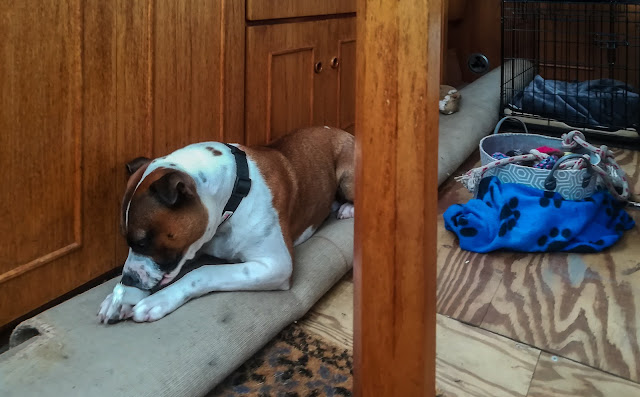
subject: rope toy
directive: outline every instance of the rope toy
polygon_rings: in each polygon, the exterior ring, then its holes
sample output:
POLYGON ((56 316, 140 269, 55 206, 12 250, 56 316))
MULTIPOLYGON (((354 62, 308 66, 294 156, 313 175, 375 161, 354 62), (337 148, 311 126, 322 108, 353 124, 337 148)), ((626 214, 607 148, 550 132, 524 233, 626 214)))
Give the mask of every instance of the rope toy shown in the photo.
MULTIPOLYGON (((626 176, 615 160, 613 154, 605 144, 598 148, 588 143, 581 132, 575 130, 562 135, 562 145, 565 150, 570 151, 580 146, 590 152, 597 154, 601 161, 597 164, 590 164, 590 156, 586 154, 582 158, 568 160, 559 165, 559 169, 564 170, 570 169, 577 170, 589 167, 598 175, 610 193, 619 201, 628 201, 630 195, 629 184, 626 176), (617 187, 621 187, 622 193, 618 193, 617 187)), ((480 167, 472 169, 464 174, 454 178, 458 182, 462 183, 469 191, 474 192, 478 184, 486 172, 494 168, 519 162, 539 161, 534 167, 538 168, 551 169, 557 160, 551 160, 555 157, 532 148, 528 154, 508 157, 501 153, 493 153, 492 158, 498 156, 497 160, 480 167)))
POLYGON ((630 194, 628 179, 623 171, 616 162, 612 151, 610 151, 606 145, 602 145, 598 148, 590 144, 586 141, 584 135, 579 131, 575 130, 562 135, 563 147, 573 149, 579 145, 591 152, 596 154, 601 158, 600 163, 592 166, 593 170, 598 174, 611 194, 620 201, 628 201, 630 194), (622 193, 618 193, 616 187, 622 188, 622 193))
POLYGON ((463 184, 469 191, 474 192, 476 187, 487 171, 494 168, 518 162, 535 161, 541 161, 550 156, 535 149, 532 149, 529 154, 507 157, 490 163, 484 166, 472 169, 460 176, 453 178, 457 181, 463 184))

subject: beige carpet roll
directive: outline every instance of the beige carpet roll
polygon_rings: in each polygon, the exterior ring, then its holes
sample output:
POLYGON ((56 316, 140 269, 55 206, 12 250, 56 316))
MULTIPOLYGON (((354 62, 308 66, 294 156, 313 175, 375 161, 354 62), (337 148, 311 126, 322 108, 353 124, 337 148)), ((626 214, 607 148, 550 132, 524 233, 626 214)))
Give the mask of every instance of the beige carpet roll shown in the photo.
POLYGON ((138 324, 130 321, 108 326, 98 324, 96 317, 97 308, 119 278, 114 279, 20 324, 12 334, 12 344, 19 344, 0 356, 0 397, 54 396, 77 397, 124 396, 149 397, 172 396, 200 396, 205 394, 270 340, 287 325, 303 316, 352 266, 353 238, 353 220, 338 221, 331 219, 309 240, 296 248, 292 289, 288 291, 215 293, 193 300, 158 322, 138 324))

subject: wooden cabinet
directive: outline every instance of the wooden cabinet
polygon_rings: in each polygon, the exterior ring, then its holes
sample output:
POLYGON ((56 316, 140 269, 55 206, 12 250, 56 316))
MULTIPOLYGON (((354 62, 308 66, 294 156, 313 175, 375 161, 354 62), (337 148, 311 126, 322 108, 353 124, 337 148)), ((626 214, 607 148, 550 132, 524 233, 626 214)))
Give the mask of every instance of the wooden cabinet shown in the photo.
POLYGON ((442 38, 443 44, 441 76, 441 83, 455 86, 466 85, 481 77, 483 75, 473 73, 468 66, 468 60, 471 55, 477 53, 483 54, 488 58, 490 69, 500 66, 501 62, 501 0, 474 1, 464 0, 444 0, 443 5, 444 22, 442 26, 442 38))
POLYGON ((353 132, 355 113, 355 17, 248 27, 246 34, 247 47, 246 58, 245 113, 246 144, 264 144, 296 128, 314 125, 326 125, 337 126, 353 132))
POLYGON ((124 163, 140 155, 159 156, 188 143, 204 140, 243 141, 244 29, 244 4, 234 0, 143 1, 61 0, 46 2, 0 2, 0 104, 0 295, 0 327, 122 264, 126 253, 124 241, 118 232, 119 204, 126 180, 124 163))

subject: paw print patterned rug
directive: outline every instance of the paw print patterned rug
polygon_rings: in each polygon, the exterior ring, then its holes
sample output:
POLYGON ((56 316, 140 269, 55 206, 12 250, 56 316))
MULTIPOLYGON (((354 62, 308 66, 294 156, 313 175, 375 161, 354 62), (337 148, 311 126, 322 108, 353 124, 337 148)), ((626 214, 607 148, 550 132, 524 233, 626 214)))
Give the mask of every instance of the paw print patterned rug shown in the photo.
POLYGON ((559 194, 540 190, 518 184, 502 183, 496 177, 488 177, 481 180, 476 198, 463 205, 457 204, 450 206, 443 215, 446 229, 452 231, 458 236, 461 249, 482 253, 498 250, 504 250, 524 252, 547 252, 560 251, 585 253, 598 252, 616 243, 625 231, 634 227, 635 222, 624 210, 622 204, 618 202, 606 191, 600 191, 587 199, 578 201, 565 200, 559 194))

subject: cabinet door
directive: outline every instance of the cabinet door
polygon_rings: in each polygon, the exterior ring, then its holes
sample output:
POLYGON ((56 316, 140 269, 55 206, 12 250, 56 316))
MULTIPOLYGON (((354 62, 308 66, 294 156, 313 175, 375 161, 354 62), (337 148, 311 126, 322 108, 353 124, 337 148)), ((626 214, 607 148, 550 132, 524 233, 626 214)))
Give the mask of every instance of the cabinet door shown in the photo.
POLYGON ((115 239, 117 228, 118 193, 115 188, 115 119, 116 99, 113 37, 115 33, 115 16, 112 2, 67 0, 38 3, 35 8, 31 2, 0 2, 0 35, 3 39, 0 45, 0 203, 0 326, 28 312, 115 267, 115 239))
POLYGON ((337 73, 337 83, 336 92, 332 98, 337 109, 336 122, 331 124, 353 134, 355 133, 355 98, 356 76, 356 18, 332 20, 329 30, 334 33, 332 36, 334 45, 332 49, 334 55, 330 55, 330 63, 332 72, 337 73))
POLYGON ((278 138, 294 129, 315 125, 327 125, 340 127, 353 133, 355 116, 355 17, 319 21, 248 27, 247 33, 245 112, 245 136, 248 144, 263 144, 278 138))
POLYGON ((245 136, 247 144, 263 144, 275 139, 296 128, 324 123, 329 113, 325 92, 331 81, 330 67, 327 63, 329 43, 327 20, 273 25, 247 27, 245 110, 245 136))

